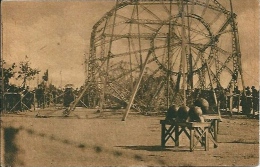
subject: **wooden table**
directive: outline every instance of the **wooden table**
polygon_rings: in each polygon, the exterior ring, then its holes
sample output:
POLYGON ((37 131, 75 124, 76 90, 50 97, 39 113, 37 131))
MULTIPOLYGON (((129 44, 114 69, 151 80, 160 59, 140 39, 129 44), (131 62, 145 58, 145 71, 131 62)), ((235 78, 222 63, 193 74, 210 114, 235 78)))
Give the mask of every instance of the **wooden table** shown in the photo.
POLYGON ((210 122, 211 124, 211 126, 209 130, 210 130, 209 132, 212 137, 210 139, 214 144, 214 148, 217 148, 218 146, 218 138, 219 126, 219 122, 221 122, 221 120, 220 116, 216 115, 203 115, 205 122, 210 122))
POLYGON ((179 137, 183 132, 187 136, 190 141, 190 151, 194 151, 199 142, 204 147, 205 151, 209 150, 209 134, 211 134, 211 140, 214 144, 214 148, 218 147, 217 146, 217 142, 218 124, 220 117, 218 116, 204 116, 205 122, 177 122, 174 120, 160 120, 161 128, 161 147, 165 147, 166 142, 171 138, 174 142, 175 146, 179 146, 179 137))

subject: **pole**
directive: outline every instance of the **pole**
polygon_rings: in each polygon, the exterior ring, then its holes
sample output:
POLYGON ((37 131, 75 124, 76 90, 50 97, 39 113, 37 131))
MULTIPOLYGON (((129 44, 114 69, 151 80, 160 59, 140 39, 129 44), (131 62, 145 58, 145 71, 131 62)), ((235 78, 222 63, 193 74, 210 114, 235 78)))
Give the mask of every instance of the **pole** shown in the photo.
POLYGON ((210 73, 208 63, 206 60, 206 65, 209 77, 210 83, 212 90, 215 104, 216 104, 219 117, 221 118, 221 114, 219 109, 219 105, 217 99, 215 91, 213 87, 212 79, 210 73))
POLYGON ((152 52, 152 49, 150 49, 146 58, 143 66, 142 67, 141 72, 139 76, 138 81, 134 88, 132 95, 125 111, 123 116, 122 121, 125 121, 128 114, 132 105, 136 94, 142 79, 145 69, 146 66, 149 58, 152 52))
POLYGON ((169 99, 170 93, 169 94, 170 90, 170 64, 171 48, 171 35, 172 27, 171 23, 172 15, 171 17, 172 9, 172 0, 170 0, 170 11, 169 24, 168 39, 168 49, 167 60, 168 58, 167 65, 167 69, 168 67, 167 74, 167 108, 169 108, 170 104, 170 97, 169 99))
POLYGON ((183 82, 183 102, 185 106, 186 104, 186 76, 185 72, 186 64, 186 55, 185 46, 186 48, 185 44, 186 46, 185 39, 185 27, 184 23, 185 25, 184 14, 184 5, 183 0, 181 0, 181 14, 182 20, 181 18, 182 22, 182 33, 181 31, 182 39, 182 52, 181 50, 182 58, 182 66, 183 82))
MULTIPOLYGON (((116 21, 116 17, 118 2, 118 0, 116 0, 116 6, 114 12, 113 24, 112 29, 111 36, 109 44, 108 55, 106 70, 107 70, 107 75, 106 73, 105 78, 103 88, 101 92, 100 105, 102 110, 100 111, 103 111, 105 107, 105 93, 107 86, 107 85, 109 78, 108 79, 109 71, 110 57, 112 53, 111 53, 113 38, 115 26, 116 21)), ((102 76, 100 76, 101 81, 102 80, 102 76)))
POLYGON ((1 86, 1 93, 2 91, 1 96, 1 110, 0 112, 4 112, 4 96, 5 92, 4 83, 4 77, 3 62, 3 27, 2 16, 2 12, 1 15, 0 19, 1 27, 1 49, 0 47, 1 51, 0 63, 1 73, 1 84, 0 82, 1 86))
POLYGON ((236 52, 238 59, 239 67, 238 71, 239 70, 241 77, 242 85, 243 89, 243 93, 245 96, 245 87, 243 73, 242 67, 241 56, 240 47, 238 43, 239 43, 239 40, 237 34, 238 36, 238 29, 236 28, 236 24, 234 18, 233 8, 232 4, 232 0, 230 0, 231 17, 232 19, 233 29, 235 41, 236 52))
MULTIPOLYGON (((192 52, 190 42, 191 44, 191 40, 190 25, 190 21, 189 17, 187 17, 188 31, 188 36, 189 48, 188 52, 189 50, 188 56, 189 54, 189 67, 188 82, 188 87, 191 89, 193 89, 193 76, 192 72, 193 72, 192 55, 192 52)), ((187 6, 187 13, 189 9, 188 6, 187 4, 187 6)), ((194 0, 193 0, 193 4, 194 2, 194 0)))

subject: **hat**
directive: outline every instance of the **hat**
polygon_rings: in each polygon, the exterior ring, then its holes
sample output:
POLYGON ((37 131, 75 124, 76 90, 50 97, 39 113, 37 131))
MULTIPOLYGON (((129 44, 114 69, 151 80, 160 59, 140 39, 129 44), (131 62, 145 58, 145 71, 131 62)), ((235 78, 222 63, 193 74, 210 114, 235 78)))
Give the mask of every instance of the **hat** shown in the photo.
POLYGON ((250 89, 249 85, 248 87, 247 85, 246 89, 250 89))
POLYGON ((251 89, 255 89, 255 86, 252 86, 251 89))

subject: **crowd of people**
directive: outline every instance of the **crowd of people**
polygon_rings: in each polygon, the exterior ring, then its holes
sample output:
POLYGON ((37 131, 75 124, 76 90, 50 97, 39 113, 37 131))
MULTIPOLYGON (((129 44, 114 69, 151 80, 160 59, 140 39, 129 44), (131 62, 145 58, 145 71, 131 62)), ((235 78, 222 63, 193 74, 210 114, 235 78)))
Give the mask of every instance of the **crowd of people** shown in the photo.
POLYGON ((68 107, 70 103, 74 100, 78 93, 78 89, 73 90, 72 88, 64 88, 64 89, 53 87, 48 87, 48 88, 41 84, 39 84, 37 88, 32 89, 28 86, 24 88, 13 85, 9 85, 8 88, 4 94, 4 98, 5 99, 1 100, 4 104, 2 109, 1 107, 1 111, 3 110, 9 112, 25 111, 30 110, 37 108, 41 108, 43 109, 47 107, 54 106, 61 106, 68 107))
MULTIPOLYGON (((68 87, 63 89, 52 86, 47 88, 44 84, 40 84, 37 88, 31 89, 29 87, 21 88, 14 85, 10 85, 5 93, 4 100, 4 110, 12 112, 21 111, 32 110, 32 107, 37 108, 43 108, 51 106, 49 105, 55 106, 60 105, 58 106, 68 107, 73 100, 77 97, 83 88, 77 89, 73 89, 72 87, 68 87)), ((251 87, 247 86, 244 92, 240 90, 236 87, 232 90, 225 89, 223 90, 215 89, 216 99, 218 101, 220 109, 224 110, 229 111, 236 109, 246 115, 255 114, 259 113, 259 90, 256 90, 255 86, 251 87)), ((212 91, 208 91, 196 89, 195 90, 187 93, 187 95, 194 99, 201 97, 207 99, 210 105, 214 104, 215 100, 212 95, 212 91)), ((81 101, 85 107, 90 105, 90 102, 87 97, 81 101)))
MULTIPOLYGON (((228 89, 224 89, 224 91, 223 92, 219 91, 221 90, 215 89, 215 92, 217 96, 217 101, 218 101, 220 105, 220 109, 231 112, 234 111, 241 112, 246 115, 248 115, 253 114, 253 115, 257 114, 258 111, 259 113, 259 90, 256 89, 255 86, 251 86, 251 89, 248 85, 243 93, 243 91, 238 89, 238 87, 234 87, 234 89, 232 90, 228 89)), ((211 102, 212 104, 213 98, 209 98, 209 102, 211 102)))
POLYGON ((242 109, 243 113, 248 115, 252 113, 254 115, 257 113, 255 112, 259 112, 259 90, 256 90, 255 86, 252 86, 250 91, 250 87, 246 87, 246 89, 245 94, 242 94, 242 97, 240 102, 239 100, 241 107, 242 105, 242 109))

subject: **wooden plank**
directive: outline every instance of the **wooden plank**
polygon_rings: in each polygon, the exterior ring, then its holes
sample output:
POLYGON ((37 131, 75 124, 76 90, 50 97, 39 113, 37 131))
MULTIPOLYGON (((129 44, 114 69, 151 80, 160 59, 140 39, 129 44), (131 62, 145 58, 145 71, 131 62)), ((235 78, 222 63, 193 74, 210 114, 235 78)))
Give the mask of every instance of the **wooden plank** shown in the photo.
POLYGON ((179 130, 179 126, 175 126, 175 146, 179 146, 179 134, 180 136, 179 130))
POLYGON ((205 151, 208 151, 209 149, 209 142, 208 138, 209 128, 206 128, 205 131, 205 151))
POLYGON ((190 137, 191 135, 190 142, 190 152, 192 152, 194 148, 194 128, 191 128, 190 131, 190 137))
MULTIPOLYGON (((214 126, 214 138, 215 142, 218 142, 218 120, 214 120, 214 124, 213 122, 214 126)), ((214 148, 217 148, 217 146, 218 145, 214 144, 214 148)))
POLYGON ((166 127, 164 126, 166 126, 163 122, 161 125, 161 146, 164 147, 165 147, 165 135, 166 127))
POLYGON ((168 131, 166 127, 165 140, 165 144, 167 142, 169 138, 173 138, 172 139, 175 143, 175 140, 172 136, 172 135, 175 130, 175 126, 171 125, 169 129, 168 128, 168 131))
POLYGON ((207 120, 213 120, 218 119, 216 120, 221 120, 220 116, 218 115, 203 115, 204 119, 207 120))

